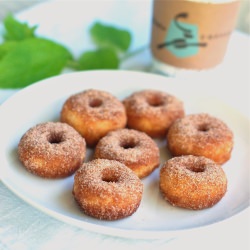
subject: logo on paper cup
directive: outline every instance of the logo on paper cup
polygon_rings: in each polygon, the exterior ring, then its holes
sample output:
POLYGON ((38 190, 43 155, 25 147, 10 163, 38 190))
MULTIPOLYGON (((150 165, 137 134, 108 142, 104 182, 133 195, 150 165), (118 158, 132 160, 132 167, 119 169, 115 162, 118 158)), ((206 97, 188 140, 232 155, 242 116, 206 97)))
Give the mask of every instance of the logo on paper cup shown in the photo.
POLYGON ((188 13, 183 12, 185 13, 180 13, 175 16, 173 20, 171 20, 169 27, 166 33, 165 40, 162 44, 158 44, 158 49, 162 49, 163 48, 167 49, 173 54, 177 57, 182 58, 188 57, 191 56, 198 54, 199 50, 200 47, 204 47, 208 44, 204 42, 199 42, 199 27, 196 25, 181 21, 188 18, 188 13))

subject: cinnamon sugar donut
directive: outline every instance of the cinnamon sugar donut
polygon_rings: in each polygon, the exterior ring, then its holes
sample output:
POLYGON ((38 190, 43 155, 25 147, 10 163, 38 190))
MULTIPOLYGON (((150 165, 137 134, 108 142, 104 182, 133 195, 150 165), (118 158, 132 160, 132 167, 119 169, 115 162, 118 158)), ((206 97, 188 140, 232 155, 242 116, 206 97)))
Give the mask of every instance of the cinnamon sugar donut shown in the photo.
POLYGON ((142 199, 143 185, 139 178, 128 168, 123 164, 116 161, 104 159, 96 159, 84 164, 78 169, 75 175, 73 189, 73 194, 75 199, 85 214, 103 220, 117 220, 132 215, 138 208, 142 199))
POLYGON ((59 178, 72 175, 82 164, 84 160, 86 152, 86 145, 85 141, 80 134, 71 127, 69 125, 58 122, 45 122, 37 125, 31 128, 22 136, 18 145, 18 155, 20 160, 28 171, 39 176, 47 178, 59 178))
POLYGON ((125 106, 128 120, 127 123, 128 127, 134 129, 147 133, 150 137, 161 137, 165 136, 167 131, 169 127, 172 123, 176 119, 184 116, 184 110, 183 103, 178 99, 174 96, 160 91, 154 90, 143 90, 134 93, 127 97, 123 102, 125 106))
POLYGON ((184 156, 175 157, 167 161, 162 167, 160 171, 160 189, 164 198, 173 205, 189 209, 197 210, 211 207, 220 201, 226 192, 227 188, 227 178, 222 168, 210 159, 200 156, 193 156, 190 155, 184 156))
POLYGON ((170 128, 167 135, 167 145, 169 150, 173 156, 186 155, 191 155, 204 156, 211 159, 217 163, 222 164, 229 160, 231 156, 231 152, 233 147, 233 133, 225 123, 219 119, 208 114, 203 113, 199 114, 195 114, 189 115, 185 117, 174 122, 170 128))
POLYGON ((160 160, 160 156, 159 149, 153 139, 146 134, 142 132, 131 129, 118 129, 118 130, 110 132, 104 137, 99 141, 96 147, 94 155, 95 158, 102 158, 106 159, 115 160, 121 162, 134 171, 139 178, 142 178, 149 175, 153 170, 159 166, 160 160))
POLYGON ((115 97, 109 93, 104 91, 99 90, 89 89, 71 96, 66 100, 62 108, 61 113, 61 121, 67 123, 76 129, 85 139, 88 146, 94 146, 99 140, 101 138, 109 132, 116 129, 125 127, 127 119, 125 109, 122 103, 115 97))

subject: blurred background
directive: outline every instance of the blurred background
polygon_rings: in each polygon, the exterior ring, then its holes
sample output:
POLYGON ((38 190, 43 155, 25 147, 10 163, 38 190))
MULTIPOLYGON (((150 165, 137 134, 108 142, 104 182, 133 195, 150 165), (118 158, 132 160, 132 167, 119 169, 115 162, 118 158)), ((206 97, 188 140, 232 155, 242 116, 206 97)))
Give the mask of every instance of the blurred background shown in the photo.
MULTIPOLYGON (((9 13, 13 13, 17 12, 34 5, 40 2, 49 1, 47 0, 25 0, 27 1, 19 0, 0 0, 0 23, 4 17, 9 13)), ((236 29, 246 33, 250 34, 250 1, 248 0, 241 0, 241 7, 239 12, 238 19, 236 27, 236 29)), ((125 0, 116 0, 119 1, 127 1, 125 0)))

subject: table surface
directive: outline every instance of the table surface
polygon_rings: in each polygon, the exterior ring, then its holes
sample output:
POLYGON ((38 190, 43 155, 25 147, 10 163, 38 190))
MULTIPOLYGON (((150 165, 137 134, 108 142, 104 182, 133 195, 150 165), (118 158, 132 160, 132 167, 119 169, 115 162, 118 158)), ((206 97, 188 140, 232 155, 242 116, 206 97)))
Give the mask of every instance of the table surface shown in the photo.
MULTIPOLYGON (((128 248, 135 249, 181 249, 187 246, 195 250, 202 249, 232 248, 245 250, 250 248, 249 235, 249 208, 238 215, 222 224, 212 230, 201 229, 200 233, 183 235, 180 237, 149 240, 143 240, 114 237, 87 231, 59 221, 43 213, 32 207, 17 197, 0 182, 0 249, 6 250, 49 249, 82 249, 83 246, 87 246, 91 249, 122 249, 128 248)), ((224 102, 232 104, 235 108, 245 116, 250 117, 249 108, 249 89, 250 77, 249 72, 250 60, 250 39, 248 35, 238 32, 234 32, 231 39, 225 61, 220 69, 192 76, 194 80, 218 81, 230 84, 230 94, 225 94, 222 98, 224 102), (239 100, 234 95, 240 96, 239 100), (233 97, 235 101, 232 102, 233 97)), ((10 97, 15 91, 2 91, 0 93, 1 102, 10 97)), ((18 5, 15 10, 30 6, 37 3, 31 2, 23 1, 22 5, 18 5)), ((218 87, 218 91, 225 91, 225 87, 218 87)), ((0 14, 4 15, 3 9, 0 8, 0 14)), ((14 10, 15 1, 12 1, 14 10)))

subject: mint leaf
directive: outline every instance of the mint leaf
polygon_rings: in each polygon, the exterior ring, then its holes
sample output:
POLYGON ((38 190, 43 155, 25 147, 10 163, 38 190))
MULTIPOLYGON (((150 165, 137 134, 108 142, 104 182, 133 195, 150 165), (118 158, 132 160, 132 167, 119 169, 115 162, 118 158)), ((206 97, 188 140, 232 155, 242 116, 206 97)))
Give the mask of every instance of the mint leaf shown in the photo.
POLYGON ((0 62, 0 88, 20 88, 28 85, 42 79, 59 74, 65 66, 68 60, 70 60, 72 57, 70 53, 66 48, 61 45, 49 40, 41 38, 31 38, 18 42, 15 47, 8 52, 2 59, 0 62))
POLYGON ((37 27, 36 26, 32 27, 29 27, 27 23, 22 23, 15 19, 12 15, 8 15, 4 20, 3 22, 5 30, 5 32, 3 36, 6 41, 12 40, 16 40, 17 41, 29 38, 35 37, 35 31, 37 27))
POLYGON ((0 44, 0 60, 14 48, 15 48, 15 47, 17 44, 17 42, 13 41, 9 41, 7 42, 2 43, 4 44, 0 44))
POLYGON ((40 80, 48 77, 60 74, 63 68, 68 67, 77 70, 108 69, 116 69, 119 67, 121 52, 127 51, 131 42, 131 35, 129 31, 112 26, 106 25, 97 22, 90 28, 90 35, 97 45, 95 50, 84 52, 77 61, 66 48, 59 44, 48 39, 40 38, 35 35, 36 26, 31 27, 26 23, 22 23, 16 20, 11 14, 4 19, 5 34, 4 32, 4 43, 0 44, 0 88, 21 88, 40 80))
POLYGON ((99 23, 101 22, 97 22, 91 27, 90 32, 91 36, 93 40, 98 46, 103 47, 112 47, 117 50, 120 51, 127 51, 130 45, 131 41, 131 36, 130 32, 124 29, 120 29, 113 26, 106 25, 99 23))
POLYGON ((88 51, 82 54, 78 61, 78 69, 81 70, 103 69, 117 69, 119 65, 119 61, 118 57, 116 53, 113 49, 109 48, 101 48, 96 50, 90 51, 88 51))

